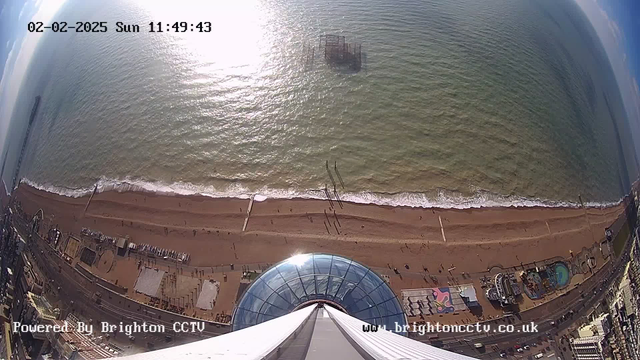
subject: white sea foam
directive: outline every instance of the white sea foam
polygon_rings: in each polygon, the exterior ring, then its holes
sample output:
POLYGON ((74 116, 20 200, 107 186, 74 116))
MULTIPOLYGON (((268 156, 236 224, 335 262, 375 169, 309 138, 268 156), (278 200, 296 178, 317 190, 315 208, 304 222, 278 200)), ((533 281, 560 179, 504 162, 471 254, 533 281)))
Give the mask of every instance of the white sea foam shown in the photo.
MULTIPOLYGON (((90 195, 97 185, 97 192, 114 191, 122 193, 132 191, 153 193, 165 195, 198 195, 216 198, 230 198, 249 199, 253 194, 256 201, 263 201, 269 199, 327 199, 323 190, 313 190, 303 191, 292 189, 272 189, 266 187, 253 191, 241 185, 234 185, 222 190, 209 186, 202 186, 181 182, 169 184, 164 183, 130 179, 119 180, 103 178, 91 187, 71 188, 37 183, 23 177, 21 182, 41 190, 65 196, 76 198, 90 195)), ((578 203, 524 198, 524 197, 496 195, 486 191, 479 191, 473 196, 467 197, 442 190, 434 196, 421 193, 375 193, 371 192, 339 193, 340 199, 345 202, 391 206, 405 206, 410 207, 460 209, 498 207, 580 207, 578 203)), ((588 202, 584 204, 589 207, 605 207, 619 204, 622 199, 616 202, 588 202)))

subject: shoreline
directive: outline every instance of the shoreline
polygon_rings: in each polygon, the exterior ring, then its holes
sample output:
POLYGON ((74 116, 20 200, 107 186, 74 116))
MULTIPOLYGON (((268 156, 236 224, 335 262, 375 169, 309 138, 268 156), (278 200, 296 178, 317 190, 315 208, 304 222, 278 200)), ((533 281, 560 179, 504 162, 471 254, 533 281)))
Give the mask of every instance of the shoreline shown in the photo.
MULTIPOLYGON (((217 199, 249 199, 254 196, 257 203, 266 200, 328 200, 323 189, 312 190, 272 189, 264 187, 259 190, 252 191, 239 185, 235 188, 219 191, 212 187, 179 182, 170 184, 129 179, 119 180, 102 178, 92 185, 87 187, 73 188, 42 184, 23 178, 19 183, 50 193, 73 198, 81 198, 91 194, 97 187, 97 194, 111 191, 121 193, 132 192, 168 196, 199 196, 217 199)), ((426 193, 412 192, 345 192, 337 191, 340 201, 355 204, 432 209, 473 209, 496 208, 580 208, 584 206, 577 202, 531 198, 519 196, 505 196, 481 190, 469 197, 458 193, 438 189, 435 196, 426 193)), ((624 200, 624 196, 616 201, 585 202, 584 207, 604 208, 618 205, 624 200)), ((335 193, 329 190, 332 201, 337 201, 335 193)))
POLYGON ((45 213, 45 226, 60 226, 63 231, 78 234, 82 227, 94 228, 108 235, 130 235, 133 242, 150 244, 191 253, 193 264, 211 265, 238 262, 254 263, 279 261, 298 251, 331 252, 348 256, 373 266, 383 266, 394 261, 406 263, 419 268, 433 256, 447 262, 449 257, 468 260, 464 267, 475 272, 492 265, 516 266, 516 252, 524 263, 555 256, 567 257, 570 250, 576 252, 604 238, 604 229, 616 220, 623 208, 622 204, 604 208, 500 207, 496 208, 448 209, 397 207, 343 202, 343 207, 330 208, 327 200, 297 199, 270 199, 254 203, 246 231, 242 231, 249 199, 213 198, 194 195, 166 195, 135 192, 97 192, 84 215, 88 197, 70 198, 36 189, 23 183, 16 192, 26 212, 33 214, 41 207, 45 213), (445 251, 449 256, 434 256, 433 250, 445 251))
MULTIPOLYGON (((15 192, 15 200, 29 217, 42 208, 44 215, 39 232, 44 235, 52 227, 60 228, 66 240, 71 233, 80 238, 80 230, 85 227, 113 237, 128 237, 132 243, 149 245, 191 254, 190 262, 184 265, 154 260, 135 254, 122 258, 107 250, 90 270, 94 275, 129 289, 128 296, 146 302, 146 297, 133 292, 141 261, 145 266, 166 268, 171 273, 194 277, 194 268, 202 269, 204 277, 214 279, 222 284, 217 304, 212 311, 192 310, 200 316, 211 318, 222 312, 228 314, 234 308, 241 277, 245 267, 253 264, 262 269, 298 253, 328 253, 347 257, 389 276, 391 289, 400 297, 403 289, 431 287, 426 275, 438 277, 443 287, 451 281, 472 283, 480 290, 480 279, 502 269, 506 270, 555 259, 566 259, 587 249, 597 259, 598 269, 604 266, 607 257, 600 248, 605 229, 624 216, 624 204, 605 208, 517 208, 431 209, 343 203, 343 208, 330 209, 327 200, 304 200, 270 199, 254 203, 246 231, 242 231, 250 199, 213 198, 191 195, 166 195, 135 192, 96 192, 87 208, 89 197, 73 198, 45 192, 22 183, 15 192), (327 219, 334 228, 328 233, 327 219), (226 269, 213 270, 222 264, 226 269)), ((498 316, 502 310, 494 307, 482 296, 478 296, 485 309, 484 316, 498 316)), ((521 305, 523 310, 536 306, 536 301, 525 300, 521 305)), ((450 315, 441 320, 453 321, 462 317, 450 315)), ((465 313, 465 317, 473 318, 472 313, 465 313)))

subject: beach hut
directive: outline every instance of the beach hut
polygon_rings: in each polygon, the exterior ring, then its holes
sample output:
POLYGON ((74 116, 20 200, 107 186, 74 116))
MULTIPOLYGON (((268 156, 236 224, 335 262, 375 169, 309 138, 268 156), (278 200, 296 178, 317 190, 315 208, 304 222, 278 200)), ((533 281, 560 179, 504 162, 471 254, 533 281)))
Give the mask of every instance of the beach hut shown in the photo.
POLYGON ((125 256, 126 254, 128 242, 129 241, 125 238, 117 238, 116 240, 117 254, 120 256, 125 256))

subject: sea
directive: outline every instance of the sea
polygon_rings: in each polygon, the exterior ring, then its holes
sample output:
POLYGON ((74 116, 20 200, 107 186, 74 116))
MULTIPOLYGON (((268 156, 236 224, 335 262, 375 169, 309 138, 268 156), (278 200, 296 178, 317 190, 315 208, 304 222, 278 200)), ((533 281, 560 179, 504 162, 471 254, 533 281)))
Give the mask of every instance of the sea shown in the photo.
POLYGON ((346 0, 125 1, 68 0, 54 19, 58 22, 107 22, 108 31, 103 33, 45 32, 31 63, 12 118, 4 181, 10 185, 35 97, 42 97, 19 174, 25 184, 71 196, 82 196, 94 190, 151 191, 169 194, 201 194, 214 197, 322 198, 335 187, 344 201, 424 207, 545 206, 607 205, 619 202, 638 175, 638 164, 618 86, 600 40, 574 0, 346 0), (362 67, 358 70, 327 64, 320 38, 327 34, 344 36, 347 43, 361 44, 362 67), (138 33, 116 32, 116 22, 141 26, 138 33), (161 23, 164 32, 151 32, 149 23, 161 23), (175 22, 183 33, 170 28, 175 22))

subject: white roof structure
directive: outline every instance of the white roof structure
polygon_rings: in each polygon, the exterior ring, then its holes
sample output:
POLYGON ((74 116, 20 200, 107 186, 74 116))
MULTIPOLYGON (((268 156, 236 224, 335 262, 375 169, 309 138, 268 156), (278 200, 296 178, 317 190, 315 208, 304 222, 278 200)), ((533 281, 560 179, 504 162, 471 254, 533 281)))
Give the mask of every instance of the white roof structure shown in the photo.
POLYGON ((376 332, 365 332, 362 327, 371 325, 330 306, 321 304, 314 304, 273 319, 220 336, 170 348, 119 358, 129 360, 185 359, 192 360, 210 360, 223 359, 227 360, 290 359, 317 360, 323 359, 378 360, 386 359, 447 360, 463 360, 472 358, 437 348, 382 329, 376 332))
POLYGON ((205 280, 201 286, 201 290, 196 303, 196 307, 201 308, 199 309, 209 310, 213 309, 214 303, 216 301, 219 291, 219 282, 211 280, 205 280))
POLYGON ((140 292, 152 297, 156 297, 162 282, 165 272, 164 270, 153 269, 148 267, 143 267, 140 271, 134 287, 136 291, 140 292))

